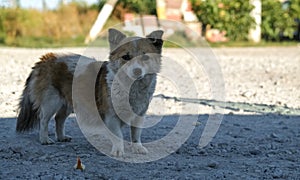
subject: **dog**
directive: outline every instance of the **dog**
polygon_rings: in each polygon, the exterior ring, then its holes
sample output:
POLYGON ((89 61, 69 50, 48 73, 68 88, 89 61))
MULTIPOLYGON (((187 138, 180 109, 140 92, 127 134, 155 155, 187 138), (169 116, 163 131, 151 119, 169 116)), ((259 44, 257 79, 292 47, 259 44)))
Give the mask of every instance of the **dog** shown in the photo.
MULTIPOLYGON (((131 141, 134 153, 146 154, 148 152, 141 142, 141 133, 144 116, 147 110, 156 86, 156 77, 160 70, 163 41, 162 39, 163 31, 159 30, 154 31, 145 37, 128 37, 120 31, 112 28, 108 30, 108 38, 110 49, 109 60, 103 62, 96 79, 95 90, 95 100, 99 114, 106 126, 114 136, 111 136, 112 146, 111 155, 116 156, 122 156, 124 153, 124 147, 122 131, 123 124, 129 124, 131 131, 131 141), (114 86, 114 84, 122 84, 126 86, 130 86, 128 94, 128 100, 127 105, 132 106, 129 108, 136 116, 122 116, 122 112, 114 108, 114 104, 124 104, 123 99, 119 99, 115 97, 123 91, 120 86, 114 86)), ((40 58, 40 61, 35 64, 29 76, 26 81, 24 90, 20 99, 16 128, 16 132, 24 132, 39 127, 39 142, 44 145, 55 143, 48 135, 48 124, 50 119, 54 116, 56 129, 56 137, 58 142, 67 142, 71 141, 71 137, 64 134, 64 127, 65 119, 73 112, 72 91, 72 86, 75 69, 80 58, 88 60, 94 59, 76 54, 69 54, 47 53, 40 58)))

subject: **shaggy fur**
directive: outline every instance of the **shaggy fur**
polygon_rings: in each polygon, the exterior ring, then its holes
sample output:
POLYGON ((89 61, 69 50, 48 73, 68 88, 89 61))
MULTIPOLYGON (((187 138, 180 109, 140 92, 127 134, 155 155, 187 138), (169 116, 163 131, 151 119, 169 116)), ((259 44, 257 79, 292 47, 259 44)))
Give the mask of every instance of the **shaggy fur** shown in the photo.
MULTIPOLYGON (((144 38, 140 37, 127 37, 122 33, 115 29, 110 29, 109 34, 110 52, 109 61, 103 63, 98 73, 95 88, 95 98, 98 110, 107 127, 115 136, 110 137, 113 144, 111 154, 115 156, 122 156, 124 152, 123 138, 121 128, 126 123, 131 125, 131 135, 133 151, 137 153, 147 153, 147 149, 142 146, 140 139, 143 121, 143 117, 147 110, 156 85, 156 74, 159 72, 161 63, 162 35, 163 31, 155 31, 144 38)), ((39 62, 36 63, 32 71, 27 79, 19 105, 19 113, 16 128, 17 132, 24 132, 39 127, 39 139, 42 144, 51 144, 55 142, 48 137, 48 124, 53 115, 56 122, 56 134, 57 140, 67 142, 72 138, 64 134, 64 121, 73 110, 72 95, 72 82, 76 66, 80 58, 88 60, 92 59, 75 54, 60 54, 48 53, 41 57, 39 62)))

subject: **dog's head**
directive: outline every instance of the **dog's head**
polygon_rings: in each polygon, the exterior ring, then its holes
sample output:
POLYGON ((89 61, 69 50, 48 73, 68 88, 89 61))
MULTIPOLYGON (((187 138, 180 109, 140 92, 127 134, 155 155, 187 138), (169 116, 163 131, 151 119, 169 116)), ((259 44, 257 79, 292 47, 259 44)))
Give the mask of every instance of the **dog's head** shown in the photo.
POLYGON ((109 57, 112 70, 116 73, 122 66, 128 76, 134 79, 139 79, 143 78, 147 74, 158 73, 160 69, 161 59, 161 54, 163 42, 162 37, 163 33, 164 32, 160 30, 154 31, 145 37, 146 38, 140 37, 127 37, 121 32, 115 29, 109 29, 110 58, 109 57))

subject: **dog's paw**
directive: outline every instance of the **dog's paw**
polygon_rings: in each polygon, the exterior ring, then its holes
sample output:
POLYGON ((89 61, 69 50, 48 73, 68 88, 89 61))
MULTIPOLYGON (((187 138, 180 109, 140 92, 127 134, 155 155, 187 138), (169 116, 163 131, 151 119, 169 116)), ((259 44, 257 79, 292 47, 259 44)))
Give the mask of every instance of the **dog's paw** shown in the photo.
POLYGON ((133 143, 132 146, 132 152, 138 154, 147 154, 148 152, 148 150, 140 143, 133 143))
POLYGON ((48 137, 44 138, 40 138, 40 141, 42 145, 48 145, 56 143, 55 142, 55 141, 48 137))
POLYGON ((119 146, 113 145, 111 152, 111 155, 115 157, 122 157, 124 154, 124 148, 125 147, 121 146, 117 145, 119 146))
POLYGON ((72 137, 65 135, 65 136, 58 138, 57 137, 58 142, 70 142, 72 139, 72 137))

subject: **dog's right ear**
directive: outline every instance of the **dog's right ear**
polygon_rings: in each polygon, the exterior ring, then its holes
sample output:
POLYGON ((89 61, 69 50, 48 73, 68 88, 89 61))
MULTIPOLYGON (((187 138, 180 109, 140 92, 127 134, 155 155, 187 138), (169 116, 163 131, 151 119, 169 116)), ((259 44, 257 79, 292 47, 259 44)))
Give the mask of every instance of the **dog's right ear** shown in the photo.
POLYGON ((157 30, 155 31, 154 31, 148 35, 146 37, 151 40, 152 44, 160 51, 161 51, 163 43, 163 41, 162 37, 164 32, 161 30, 157 30))
POLYGON ((110 47, 110 51, 111 51, 116 48, 123 39, 126 38, 126 35, 116 29, 112 28, 111 27, 108 31, 109 34, 108 35, 109 43, 110 47))

